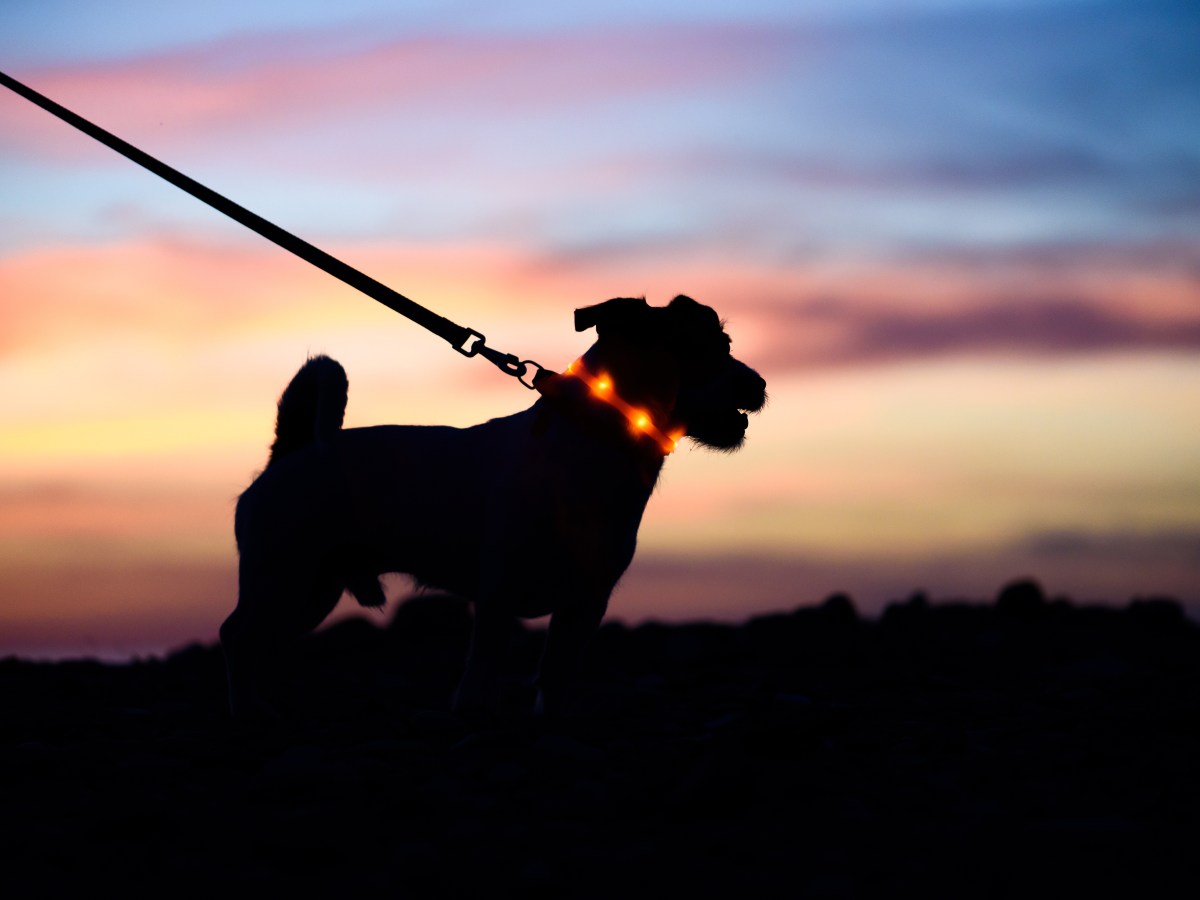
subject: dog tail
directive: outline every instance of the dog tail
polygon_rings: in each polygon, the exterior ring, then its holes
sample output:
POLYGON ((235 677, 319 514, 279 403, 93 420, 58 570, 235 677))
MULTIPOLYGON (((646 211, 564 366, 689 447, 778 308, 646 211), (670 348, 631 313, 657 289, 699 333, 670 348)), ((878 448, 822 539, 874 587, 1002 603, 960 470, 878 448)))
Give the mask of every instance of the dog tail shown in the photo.
POLYGON ((336 361, 324 355, 309 358, 293 378, 279 399, 274 442, 271 447, 268 466, 280 458, 311 443, 324 441, 341 429, 348 396, 348 381, 343 367, 336 361))

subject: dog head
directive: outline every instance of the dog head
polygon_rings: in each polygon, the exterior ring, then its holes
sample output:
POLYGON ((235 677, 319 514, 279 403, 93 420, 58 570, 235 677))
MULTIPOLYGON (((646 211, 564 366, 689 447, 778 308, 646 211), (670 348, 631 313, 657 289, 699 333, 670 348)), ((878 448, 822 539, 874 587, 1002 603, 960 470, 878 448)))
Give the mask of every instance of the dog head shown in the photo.
POLYGON ((591 373, 603 373, 626 406, 647 410, 661 432, 686 435, 705 447, 730 452, 743 445, 748 424, 747 412, 758 412, 766 402, 766 381, 755 371, 731 355, 731 342, 716 311, 681 294, 665 307, 650 307, 643 298, 617 298, 575 311, 576 331, 596 327, 598 339, 583 357, 583 364, 591 373))

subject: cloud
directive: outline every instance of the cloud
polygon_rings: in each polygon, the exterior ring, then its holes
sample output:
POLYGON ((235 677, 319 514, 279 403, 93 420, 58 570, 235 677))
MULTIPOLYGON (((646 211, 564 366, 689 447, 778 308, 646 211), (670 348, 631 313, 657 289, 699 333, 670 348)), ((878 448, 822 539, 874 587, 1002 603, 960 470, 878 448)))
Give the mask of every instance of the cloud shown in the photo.
POLYGON ((1039 559, 1069 561, 1113 559, 1145 565, 1173 561, 1190 561, 1195 568, 1200 569, 1200 528, 1142 531, 1127 530, 1100 532, 1064 529, 1039 532, 1023 538, 1017 546, 1039 559))
MULTIPOLYGON (((369 328, 379 321, 382 306, 318 269, 251 235, 240 242, 219 242, 194 235, 173 234, 101 244, 62 244, 20 251, 0 260, 0 312, 5 326, 0 335, 0 354, 53 345, 94 342, 103 335, 197 346, 199 341, 241 333, 262 336, 269 327, 300 329, 317 322, 324 329, 369 328)), ((542 305, 568 310, 570 291, 563 292, 567 276, 545 271, 537 256, 520 247, 457 240, 441 244, 349 243, 326 246, 330 253, 410 297, 468 325, 483 310, 510 310, 512 298, 521 298, 520 318, 538 313, 542 305)))
POLYGON ((824 350, 811 350, 810 363, 876 363, 944 355, 1012 353, 1024 355, 1059 356, 1118 351, 1200 351, 1200 311, 1192 318, 1170 321, 1146 320, 1132 310, 1106 310, 1076 298, 1020 298, 965 304, 962 309, 929 311, 879 310, 858 311, 813 305, 799 311, 799 316, 842 326, 843 338, 824 350))
MULTIPOLYGON (((732 148, 719 152, 693 153, 677 164, 701 177, 717 174, 738 174, 744 177, 766 177, 781 184, 806 188, 873 191, 944 191, 997 190, 1077 183, 1121 175, 1128 168, 1117 166, 1094 148, 1082 145, 1070 147, 1014 147, 1002 152, 982 152, 954 155, 931 154, 917 158, 857 159, 822 154, 760 149, 750 147, 732 148)), ((1182 176, 1194 173, 1194 166, 1190 160, 1168 160, 1167 165, 1182 176)))
MULTIPOLYGON (((350 48, 337 41, 329 52, 316 40, 277 35, 224 40, 194 48, 112 61, 52 67, 16 75, 33 87, 117 134, 152 138, 157 146, 205 143, 232 129, 248 133, 305 125, 328 127, 355 111, 369 110, 375 118, 417 114, 504 119, 550 111, 579 116, 581 110, 615 97, 640 98, 745 80, 787 53, 788 33, 768 28, 697 26, 606 28, 566 34, 515 35, 511 34, 363 38, 350 48)), ((0 148, 39 156, 47 152, 77 159, 82 142, 39 110, 34 116, 12 97, 0 106, 0 148)))
MULTIPOLYGON (((1011 11, 938 10, 915 20, 838 22, 782 13, 783 24, 595 24, 492 32, 426 24, 415 34, 409 17, 323 32, 264 33, 107 62, 54 66, 17 74, 155 154, 274 217, 350 234, 523 236, 534 242, 609 258, 623 247, 649 253, 656 244, 718 240, 758 259, 986 246, 1037 238, 1176 235, 1194 224, 1195 127, 1187 124, 1196 67, 1162 15, 1130 9, 1080 9, 1011 11), (1113 69, 1113 49, 1128 55, 1130 39, 1146 65, 1113 69), (1080 37, 1068 59, 1045 34, 1080 37)), ((52 215, 78 223, 101 180, 95 170, 60 181, 62 168, 35 164, 55 155, 75 163, 116 158, 15 96, 0 101, 0 149, 23 168, 21 197, 31 221, 52 215)), ((116 183, 113 169, 105 203, 129 197, 141 182, 116 183)), ((92 227, 153 228, 153 222, 103 223, 92 227)), ((29 241, 25 228, 10 229, 9 241, 29 241)))
POLYGON ((8 565, 23 558, 29 563, 35 558, 61 561, 65 557, 113 558, 138 556, 137 545, 151 545, 155 535, 187 531, 183 523, 219 519, 229 512, 229 500, 213 490, 200 490, 192 486, 102 485, 78 481, 35 481, 20 483, 0 481, 0 565, 8 565))
MULTIPOLYGON (((1183 601, 1193 616, 1200 615, 1200 556, 1195 554, 1196 533, 1164 533, 1142 536, 1072 534, 1069 553, 1046 552, 1043 541, 1059 542, 1063 536, 1034 535, 1009 545, 907 560, 869 552, 853 557, 830 558, 801 552, 788 556, 640 553, 618 587, 609 609, 609 618, 635 625, 648 620, 741 622, 752 616, 815 605, 835 591, 849 592, 862 615, 878 616, 887 604, 924 589, 938 602, 956 598, 989 603, 1003 584, 1018 576, 1037 577, 1051 595, 1065 594, 1077 601, 1123 604, 1135 596, 1170 595, 1183 601), (1111 558, 1114 543, 1123 547, 1119 560, 1111 558)), ((0 568, 0 594, 9 600, 0 611, 0 656, 14 653, 46 659, 90 655, 121 661, 135 654, 160 654, 195 640, 215 642, 217 627, 236 601, 236 568, 231 549, 227 557, 197 560, 175 558, 65 561, 53 566, 13 564, 0 568)), ((350 614, 344 603, 334 617, 350 614)))
MULTIPOLYGON (((719 243, 700 239, 613 243, 583 251, 464 241, 411 245, 388 242, 345 243, 327 247, 335 255, 452 319, 484 330, 496 345, 555 360, 577 346, 564 318, 572 307, 610 296, 644 294, 656 305, 683 291, 711 304, 728 319, 740 353, 770 371, 887 364, 934 357, 1003 354, 1040 358, 1122 352, 1147 353, 1200 353, 1200 280, 1185 262, 1197 252, 1188 247, 1064 251, 1044 255, 918 261, 907 265, 863 263, 854 269, 742 259, 719 243)), ((177 235, 158 239, 28 250, 0 260, 0 310, 5 322, 0 352, 14 354, 52 346, 93 345, 101 338, 192 348, 242 335, 360 331, 365 335, 393 316, 367 298, 266 243, 242 246, 177 235)))
POLYGON ((0 594, 6 601, 0 613, 0 657, 13 654, 37 658, 66 658, 86 656, 124 662, 134 655, 160 654, 193 641, 215 642, 218 625, 236 603, 236 565, 232 556, 218 561, 193 561, 177 559, 64 562, 53 566, 13 563, 0 568, 0 594))
POLYGON ((755 355, 769 368, 798 369, 885 364, 940 357, 1009 355, 1040 359, 1111 353, 1200 353, 1200 281, 1185 262, 1196 253, 1167 250, 1168 262, 1145 248, 1097 260, 1089 253, 1051 255, 1038 262, 1000 256, 971 260, 915 261, 907 266, 864 264, 852 273, 797 269, 793 288, 768 300, 750 298, 736 314, 740 323, 749 319, 761 340, 755 355))
POLYGON ((1077 601, 1122 604, 1136 596, 1171 595, 1184 602, 1193 616, 1200 616, 1200 555, 1196 551, 1200 537, 1194 530, 1143 535, 1070 533, 1031 535, 1009 543, 906 558, 863 548, 856 555, 831 557, 799 551, 789 556, 764 556, 711 553, 704 556, 648 552, 637 557, 613 598, 609 614, 632 624, 650 619, 742 621, 749 616, 818 604, 832 592, 848 591, 864 615, 877 616, 887 604, 922 589, 935 598, 990 602, 1003 584, 1018 576, 1038 577, 1051 594, 1065 594, 1077 601), (1071 544, 1069 552, 1047 551, 1046 542, 1054 544, 1065 539, 1071 544))

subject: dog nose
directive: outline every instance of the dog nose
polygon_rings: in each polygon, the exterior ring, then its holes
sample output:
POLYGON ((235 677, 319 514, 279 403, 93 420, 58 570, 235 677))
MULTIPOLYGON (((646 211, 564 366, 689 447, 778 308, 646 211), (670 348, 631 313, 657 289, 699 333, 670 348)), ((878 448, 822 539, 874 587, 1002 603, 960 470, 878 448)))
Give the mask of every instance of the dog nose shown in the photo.
POLYGON ((764 406, 766 401, 766 380, 753 370, 747 370, 746 376, 740 387, 741 400, 746 402, 738 402, 738 408, 756 412, 764 406))

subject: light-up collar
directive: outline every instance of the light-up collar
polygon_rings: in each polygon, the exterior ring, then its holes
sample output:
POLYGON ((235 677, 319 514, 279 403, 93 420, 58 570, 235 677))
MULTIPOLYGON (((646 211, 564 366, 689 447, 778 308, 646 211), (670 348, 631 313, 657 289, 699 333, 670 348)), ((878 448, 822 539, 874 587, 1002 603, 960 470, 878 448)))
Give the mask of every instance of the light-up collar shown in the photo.
POLYGON ((625 401, 618 393, 610 375, 603 372, 593 374, 579 358, 567 367, 563 374, 577 378, 587 386, 593 396, 605 402, 623 415, 633 436, 649 438, 654 441, 663 455, 669 455, 676 448, 678 441, 685 435, 685 428, 679 427, 672 429, 670 433, 665 433, 656 425, 650 412, 646 409, 634 406, 625 401))

